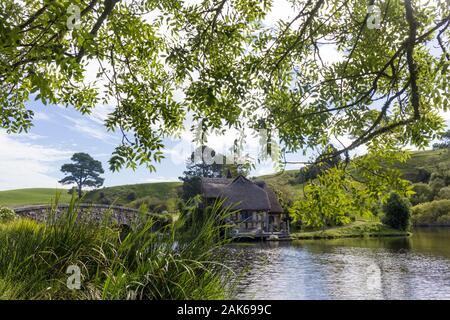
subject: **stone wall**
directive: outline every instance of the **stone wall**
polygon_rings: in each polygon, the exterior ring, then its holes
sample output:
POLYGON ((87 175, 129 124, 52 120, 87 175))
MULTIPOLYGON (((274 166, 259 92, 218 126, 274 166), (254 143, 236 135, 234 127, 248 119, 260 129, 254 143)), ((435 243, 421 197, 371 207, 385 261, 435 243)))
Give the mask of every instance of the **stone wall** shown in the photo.
MULTIPOLYGON (((125 224, 129 225, 139 211, 136 209, 125 207, 104 205, 92 204, 79 204, 77 206, 79 215, 91 217, 97 221, 101 221, 105 213, 109 213, 113 219, 117 221, 120 224, 125 224)), ((47 205, 33 205, 35 206, 30 206, 14 208, 16 214, 21 217, 30 218, 39 221, 45 221, 50 213, 51 207, 47 205)), ((66 211, 69 205, 65 204, 57 205, 56 216, 66 211)))

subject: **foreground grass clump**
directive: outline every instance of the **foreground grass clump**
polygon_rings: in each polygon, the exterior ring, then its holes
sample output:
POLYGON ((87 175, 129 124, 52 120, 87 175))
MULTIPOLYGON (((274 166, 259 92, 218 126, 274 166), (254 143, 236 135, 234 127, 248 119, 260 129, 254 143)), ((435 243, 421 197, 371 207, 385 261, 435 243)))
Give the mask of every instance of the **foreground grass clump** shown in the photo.
POLYGON ((401 236, 407 236, 411 234, 409 232, 397 230, 376 221, 366 221, 360 220, 345 226, 330 228, 322 231, 315 231, 294 233, 290 236, 295 239, 326 239, 347 238, 370 237, 378 237, 401 236))
POLYGON ((17 219, 0 225, 0 298, 5 299, 218 299, 228 297, 226 288, 229 272, 220 262, 219 249, 223 244, 219 236, 225 228, 216 222, 226 213, 219 211, 219 205, 212 208, 213 214, 205 218, 198 234, 190 237, 181 231, 182 219, 171 225, 163 227, 156 225, 152 217, 143 212, 132 224, 131 229, 116 227, 108 216, 99 224, 85 216, 78 216, 76 203, 73 199, 69 210, 59 216, 52 214, 46 224, 24 219, 17 219), (68 288, 67 281, 70 274, 66 274, 67 268, 72 265, 79 267, 81 271, 81 286, 80 290, 68 288))

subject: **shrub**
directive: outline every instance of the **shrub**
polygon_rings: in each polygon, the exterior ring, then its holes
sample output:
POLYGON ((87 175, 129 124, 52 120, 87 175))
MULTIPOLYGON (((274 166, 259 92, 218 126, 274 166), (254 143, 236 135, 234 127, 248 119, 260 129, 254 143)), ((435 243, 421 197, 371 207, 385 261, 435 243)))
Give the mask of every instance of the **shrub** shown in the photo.
POLYGON ((137 196, 135 192, 132 192, 127 195, 127 200, 129 201, 133 201, 137 199, 137 196))
POLYGON ((438 178, 439 178, 441 177, 439 173, 435 172, 433 172, 430 177, 430 183, 432 182, 438 178))
POLYGON ((412 223, 415 225, 450 225, 450 200, 436 200, 431 202, 420 204, 412 208, 412 223))
POLYGON ((425 168, 422 167, 418 168, 412 172, 403 173, 402 178, 410 181, 413 183, 428 183, 430 180, 431 174, 432 173, 425 168))
POLYGON ((151 204, 149 206, 149 210, 152 212, 159 213, 163 213, 161 212, 167 211, 167 205, 163 202, 159 203, 151 204))
POLYGON ((417 183, 413 185, 413 189, 415 193, 411 198, 411 204, 416 205, 420 203, 428 202, 433 200, 434 194, 432 189, 428 184, 422 183, 417 183))
POLYGON ((406 230, 409 228, 411 212, 410 203, 408 199, 402 197, 393 191, 390 195, 387 201, 383 206, 384 218, 383 216, 382 222, 387 225, 393 228, 400 230, 406 230))
POLYGON ((111 205, 113 203, 109 198, 105 197, 101 198, 99 202, 101 203, 99 204, 106 205, 111 205))
POLYGON ((167 211, 169 212, 173 212, 177 211, 178 203, 179 201, 183 201, 182 200, 176 197, 172 198, 170 198, 166 200, 167 211))
POLYGON ((197 176, 196 176, 189 178, 185 179, 181 190, 180 191, 180 197, 185 201, 187 201, 192 198, 201 193, 201 178, 197 176))
POLYGON ((383 210, 381 202, 377 201, 379 202, 374 203, 371 208, 370 210, 372 214, 373 215, 377 217, 378 217, 382 215, 382 210, 383 210))
POLYGON ((448 187, 441 188, 437 195, 435 199, 438 200, 446 200, 444 199, 450 200, 450 186, 446 186, 448 187))
POLYGON ((7 222, 16 219, 16 217, 17 217, 15 213, 12 209, 4 207, 0 207, 0 222, 7 222))
POLYGON ((434 176, 434 173, 430 181, 430 186, 433 192, 434 196, 435 196, 439 193, 440 189, 446 186, 444 179, 438 176, 434 176))
POLYGON ((431 175, 431 173, 426 169, 422 167, 421 167, 417 169, 417 177, 416 175, 417 182, 428 183, 430 179, 431 175))
POLYGON ((146 197, 140 198, 128 204, 132 207, 136 208, 140 208, 141 205, 145 205, 151 213, 161 213, 164 211, 169 211, 169 208, 165 201, 160 199, 155 198, 155 197, 148 196, 146 197))
POLYGON ((71 187, 73 188, 68 189, 68 194, 77 194, 77 188, 75 187, 71 187))
POLYGON ((450 213, 443 215, 439 217, 438 218, 436 222, 437 225, 450 225, 450 213))

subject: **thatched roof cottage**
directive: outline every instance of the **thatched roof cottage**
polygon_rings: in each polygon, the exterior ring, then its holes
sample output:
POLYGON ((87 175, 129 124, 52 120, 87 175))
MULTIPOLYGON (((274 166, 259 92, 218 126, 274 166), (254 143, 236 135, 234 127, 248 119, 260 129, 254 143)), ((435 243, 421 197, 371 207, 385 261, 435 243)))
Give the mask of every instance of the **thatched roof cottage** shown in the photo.
POLYGON ((224 199, 224 205, 238 211, 231 218, 236 227, 233 234, 238 237, 259 237, 263 238, 274 237, 287 237, 289 233, 289 220, 287 214, 285 214, 274 191, 263 181, 253 181, 248 179, 243 176, 239 176, 233 179, 225 178, 201 178, 201 193, 205 204, 211 203, 217 199, 224 199))

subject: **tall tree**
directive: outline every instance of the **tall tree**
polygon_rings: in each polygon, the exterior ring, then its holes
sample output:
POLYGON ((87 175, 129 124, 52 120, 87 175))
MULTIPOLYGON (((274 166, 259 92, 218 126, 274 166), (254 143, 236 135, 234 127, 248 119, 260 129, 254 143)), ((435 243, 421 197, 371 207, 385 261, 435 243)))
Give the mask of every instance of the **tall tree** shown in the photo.
POLYGON ((206 146, 201 146, 196 149, 186 161, 186 170, 182 173, 184 174, 178 178, 184 182, 182 192, 182 198, 187 200, 200 193, 200 178, 203 177, 210 178, 235 177, 238 175, 246 175, 249 173, 251 166, 249 162, 239 163, 228 163, 225 155, 216 152, 212 149, 206 146))
POLYGON ((104 173, 101 162, 93 159, 89 154, 85 153, 75 153, 70 159, 75 163, 65 164, 61 167, 61 171, 66 175, 62 180, 58 181, 63 184, 76 184, 79 198, 82 196, 82 191, 83 187, 99 187, 103 185, 104 179, 99 175, 104 173))
POLYGON ((217 153, 209 147, 205 146, 201 146, 196 149, 186 161, 186 169, 183 173, 183 176, 179 179, 183 181, 192 177, 198 177, 219 178, 223 176, 224 172, 224 161, 225 157, 221 154, 217 153), (211 159, 206 159, 203 155, 204 153, 211 157, 211 159), (216 157, 219 161, 215 161, 216 157))
POLYGON ((206 146, 201 146, 196 149, 186 161, 186 169, 183 173, 183 176, 179 179, 183 181, 194 176, 200 177, 215 178, 227 177, 225 176, 230 175, 234 177, 238 175, 248 175, 251 168, 251 165, 248 159, 240 161, 243 163, 234 163, 233 159, 227 159, 225 155, 218 153, 214 150, 206 146))

